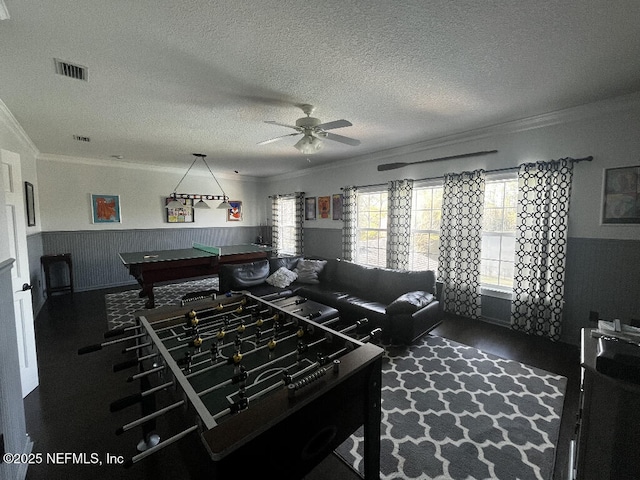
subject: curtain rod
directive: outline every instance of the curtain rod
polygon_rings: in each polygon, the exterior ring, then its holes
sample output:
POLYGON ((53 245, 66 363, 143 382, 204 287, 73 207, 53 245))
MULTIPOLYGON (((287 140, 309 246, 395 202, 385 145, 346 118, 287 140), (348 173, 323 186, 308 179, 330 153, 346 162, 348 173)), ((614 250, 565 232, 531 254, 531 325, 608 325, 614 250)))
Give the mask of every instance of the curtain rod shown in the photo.
MULTIPOLYGON (((534 165, 538 163, 546 163, 542 161, 540 162, 530 162, 521 164, 517 166, 494 169, 490 170, 486 170, 485 173, 495 173, 519 170, 523 165, 534 165)), ((574 159, 569 157, 565 158, 573 163, 579 163, 585 161, 592 161, 594 157, 590 156, 580 158, 578 159, 574 159)), ((423 181, 432 180, 444 179, 446 177, 443 175, 440 176, 430 177, 414 180, 414 182, 419 182, 423 181)), ((356 186, 356 188, 365 188, 382 186, 387 185, 388 181, 384 183, 356 186)), ((345 188, 341 188, 342 191, 345 188)))
POLYGON ((271 199, 274 198, 279 198, 294 197, 299 195, 303 195, 306 193, 304 192, 293 192, 295 193, 281 194, 270 195, 267 197, 271 199))

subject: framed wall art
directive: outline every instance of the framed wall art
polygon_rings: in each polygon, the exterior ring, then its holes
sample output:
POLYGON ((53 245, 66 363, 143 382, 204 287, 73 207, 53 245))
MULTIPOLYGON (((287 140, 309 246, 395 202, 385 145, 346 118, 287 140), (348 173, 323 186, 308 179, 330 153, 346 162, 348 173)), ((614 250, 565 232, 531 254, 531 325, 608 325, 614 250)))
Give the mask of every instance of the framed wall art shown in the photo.
POLYGON ((332 209, 333 213, 332 220, 342 220, 343 206, 343 198, 342 194, 332 194, 332 209))
POLYGON ((34 189, 33 185, 29 182, 25 182, 25 198, 26 206, 27 226, 36 226, 35 209, 35 204, 34 189))
POLYGON ((230 207, 227 211, 227 221, 242 221, 242 217, 243 213, 242 208, 242 201, 237 201, 229 200, 230 207))
POLYGON ((631 167, 625 167, 605 169, 604 174, 604 187, 603 196, 602 219, 602 224, 640 224, 640 166, 635 166, 631 167))
POLYGON ((121 211, 119 195, 113 195, 91 194, 92 219, 94 224, 101 223, 121 223, 121 211))
POLYGON ((306 197, 305 200, 305 220, 316 220, 316 197, 306 197))
POLYGON ((322 196, 318 198, 318 205, 319 217, 323 219, 329 219, 330 215, 331 201, 329 196, 322 196))
MULTIPOLYGON (((193 199, 186 199, 178 198, 177 200, 184 205, 181 207, 177 207, 165 208, 166 212, 166 221, 169 223, 194 223, 194 216, 193 199)), ((165 206, 174 199, 168 196, 165 200, 165 206)))

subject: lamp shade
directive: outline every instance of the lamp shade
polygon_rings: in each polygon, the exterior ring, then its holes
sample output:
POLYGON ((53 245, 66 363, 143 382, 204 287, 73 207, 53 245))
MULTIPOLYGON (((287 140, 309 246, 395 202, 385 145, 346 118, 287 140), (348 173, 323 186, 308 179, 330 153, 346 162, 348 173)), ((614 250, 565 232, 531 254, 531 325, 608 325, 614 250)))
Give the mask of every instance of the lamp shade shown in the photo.
POLYGON ((312 135, 305 135, 293 146, 298 150, 307 155, 315 153, 321 149, 323 145, 322 141, 316 137, 312 135))
POLYGON ((204 200, 200 199, 199 201, 194 204, 193 208, 198 209, 209 209, 211 208, 204 200))

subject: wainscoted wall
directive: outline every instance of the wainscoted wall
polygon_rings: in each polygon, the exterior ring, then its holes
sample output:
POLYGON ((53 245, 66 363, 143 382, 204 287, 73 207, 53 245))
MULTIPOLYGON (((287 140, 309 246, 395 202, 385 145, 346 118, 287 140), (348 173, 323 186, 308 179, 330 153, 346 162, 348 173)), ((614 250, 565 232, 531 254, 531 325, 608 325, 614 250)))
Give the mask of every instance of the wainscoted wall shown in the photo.
POLYGON ((43 272, 40 259, 44 253, 43 246, 42 233, 38 232, 27 236, 28 257, 30 270, 30 283, 32 286, 32 299, 34 318, 35 318, 45 302, 43 272))
MULTIPOLYGON (((117 253, 171 249, 190 248, 194 242, 211 245, 226 245, 250 243, 254 242, 259 232, 259 227, 217 227, 213 228, 191 228, 128 230, 57 231, 42 233, 42 253, 49 254, 71 253, 73 264, 74 282, 75 290, 79 291, 96 289, 135 283, 134 279, 128 274, 128 270, 123 266, 117 253)), ((65 282, 63 269, 56 271, 52 282, 65 282)))
POLYGON ((567 343, 578 344, 580 340, 580 328, 597 326, 589 322, 589 311, 599 312, 600 318, 604 320, 621 319, 623 323, 627 323, 632 319, 640 319, 640 240, 627 240, 584 238, 569 238, 567 253, 565 288, 565 316, 561 340, 567 343))

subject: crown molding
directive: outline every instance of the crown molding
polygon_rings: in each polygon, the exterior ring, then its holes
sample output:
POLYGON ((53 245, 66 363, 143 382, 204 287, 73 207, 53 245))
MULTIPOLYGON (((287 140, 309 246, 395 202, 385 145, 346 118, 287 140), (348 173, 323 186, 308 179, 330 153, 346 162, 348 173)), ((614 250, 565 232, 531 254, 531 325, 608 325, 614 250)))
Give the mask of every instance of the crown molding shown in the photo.
POLYGON ((32 154, 36 157, 40 154, 39 150, 22 127, 4 102, 0 98, 0 120, 8 129, 22 144, 26 149, 30 150, 32 154))
MULTIPOLYGON (((621 112, 627 110, 640 109, 640 92, 633 93, 567 108, 547 113, 456 133, 403 146, 360 155, 346 159, 350 165, 389 160, 408 155, 418 154, 442 147, 479 140, 496 136, 512 134, 531 130, 538 129, 621 112)), ((304 176, 313 172, 335 168, 337 163, 329 163, 320 166, 293 172, 268 177, 269 181, 285 180, 304 176)))

